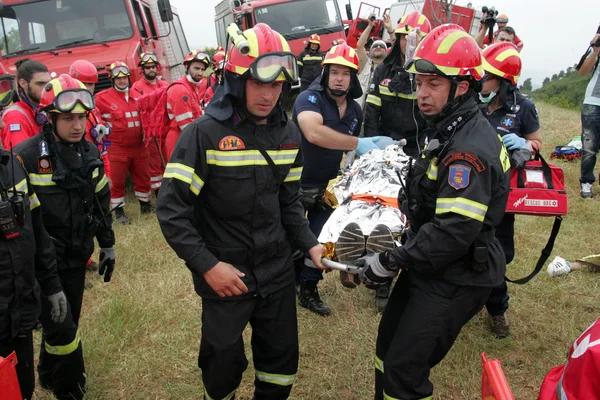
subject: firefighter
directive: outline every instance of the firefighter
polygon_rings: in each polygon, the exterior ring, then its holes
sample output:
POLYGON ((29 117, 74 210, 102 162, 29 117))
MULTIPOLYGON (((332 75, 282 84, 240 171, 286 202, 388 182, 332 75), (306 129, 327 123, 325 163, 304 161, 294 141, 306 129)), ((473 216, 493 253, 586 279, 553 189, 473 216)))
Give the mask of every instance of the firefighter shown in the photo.
MULTIPOLYGON (((344 151, 356 150, 360 155, 371 149, 383 148, 392 142, 390 138, 358 138, 363 118, 361 108, 354 99, 359 98, 362 92, 357 76, 359 62, 357 52, 346 44, 333 46, 323 59, 323 71, 320 81, 315 80, 308 90, 301 93, 296 99, 293 110, 293 119, 302 131, 302 147, 306 164, 301 176, 302 198, 310 224, 311 231, 317 236, 334 210, 323 202, 323 195, 329 181, 337 176, 344 151)), ((296 261, 296 269, 301 270, 300 283, 300 305, 320 315, 330 315, 329 306, 321 300, 317 286, 322 277, 322 271, 315 268, 310 255, 296 261)))
MULTIPOLYGON (((131 95, 136 98, 143 96, 163 87, 167 87, 168 83, 165 80, 157 78, 158 58, 154 53, 141 53, 138 65, 142 70, 143 77, 132 85, 131 90, 131 95)), ((151 190, 157 195, 161 185, 166 161, 163 157, 161 150, 164 146, 165 136, 150 138, 148 144, 150 179, 151 190)))
POLYGON ((298 366, 298 338, 291 243, 310 254, 318 266, 324 250, 310 230, 300 201, 299 184, 302 167, 299 130, 287 118, 282 104, 294 81, 298 79, 295 57, 285 39, 260 22, 243 33, 251 50, 246 56, 232 46, 225 69, 223 90, 219 90, 211 102, 205 115, 191 124, 183 131, 167 167, 157 204, 157 214, 164 237, 191 270, 197 294, 202 297, 202 334, 198 364, 202 371, 205 399, 233 399, 248 363, 244 354, 243 333, 249 321, 252 326, 252 347, 255 372, 255 399, 286 399, 290 393, 298 366))
POLYGON ((379 325, 376 349, 376 399, 431 399, 433 386, 429 379, 430 369, 439 363, 449 351, 461 329, 484 305, 492 288, 504 280, 505 260, 500 243, 493 232, 503 218, 508 192, 510 162, 505 148, 496 133, 479 110, 475 98, 483 72, 480 51, 473 38, 457 25, 449 24, 435 28, 418 47, 408 71, 416 74, 418 106, 428 123, 429 143, 412 167, 406 182, 407 191, 400 195, 401 211, 407 215, 411 227, 401 246, 391 251, 369 255, 358 260, 356 264, 363 267, 359 277, 368 286, 381 285, 401 271, 379 325))
POLYGON ((167 160, 170 159, 173 149, 182 130, 193 121, 202 115, 201 106, 201 99, 198 85, 203 78, 204 73, 210 64, 210 57, 205 53, 198 50, 194 50, 185 57, 183 63, 186 69, 186 74, 179 80, 184 85, 174 85, 168 90, 167 97, 167 106, 169 117, 171 121, 169 130, 165 142, 167 160))
POLYGON ((316 34, 312 34, 309 38, 308 42, 304 50, 300 54, 297 62, 299 67, 300 81, 301 85, 300 92, 301 92, 309 88, 315 79, 320 76, 322 69, 321 65, 325 55, 324 53, 320 51, 320 37, 316 34))
POLYGON ((428 18, 416 10, 402 17, 395 31, 396 39, 390 52, 384 60, 375 70, 366 100, 366 105, 364 135, 368 137, 375 136, 389 136, 396 140, 406 139, 407 143, 404 147, 405 154, 415 157, 422 148, 425 138, 423 134, 425 123, 417 108, 414 82, 404 67, 406 60, 407 35, 416 28, 423 35, 428 34, 432 28, 428 18))
POLYGON ((40 110, 46 112, 49 120, 41 132, 17 146, 14 150, 21 156, 33 186, 36 190, 41 204, 44 223, 55 247, 58 261, 58 273, 71 312, 61 324, 52 320, 49 304, 44 301, 40 318, 43 330, 38 367, 38 375, 41 386, 52 391, 57 399, 82 399, 85 393, 86 380, 80 331, 78 327, 83 297, 86 263, 94 251, 94 236, 100 247, 99 273, 104 275, 104 282, 109 282, 115 265, 114 234, 111 227, 112 221, 109 211, 110 192, 97 147, 85 139, 86 113, 94 108, 93 97, 83 84, 68 75, 64 74, 49 82, 43 91, 40 103, 40 110))
POLYGON ((221 82, 222 76, 223 71, 225 63, 225 53, 216 53, 213 57, 213 73, 210 77, 214 76, 214 83, 206 90, 202 99, 202 108, 205 110, 221 82))
MULTIPOLYGON (((505 42, 500 42, 487 47, 483 52, 483 67, 486 74, 479 97, 483 114, 501 137, 512 159, 519 156, 517 152, 524 148, 524 155, 523 162, 541 148, 542 142, 538 112, 533 102, 525 98, 516 87, 521 72, 522 62, 517 48, 513 43, 505 42)), ((510 332, 508 320, 505 314, 509 306, 509 298, 506 281, 502 281, 499 286, 492 288, 486 307, 489 314, 492 333, 498 338, 506 338, 510 332)), ((496 229, 496 236, 502 246, 506 259, 506 265, 513 260, 515 251, 514 244, 514 226, 515 218, 514 214, 506 214, 496 229)))
MULTIPOLYGON (((32 331, 41 310, 40 288, 51 307, 51 315, 57 323, 61 323, 67 317, 67 302, 56 269, 56 254, 50 238, 43 224, 39 199, 31 186, 27 173, 17 157, 4 149, 0 149, 0 206, 4 212, 8 204, 8 215, 2 212, 2 221, 15 218, 16 222, 14 232, 0 229, 0 303, 5 305, 0 316, 0 357, 6 358, 14 351, 17 357, 16 371, 22 398, 31 400, 35 386, 33 344, 32 331), (28 249, 26 254, 22 249, 28 249)), ((0 77, 0 111, 11 101, 14 94, 14 76, 3 71, 0 77)), ((5 127, 0 119, 0 129, 5 127)))
MULTIPOLYGON (((7 107, 14 104, 15 92, 15 86, 14 81, 15 75, 9 74, 2 63, 0 63, 0 111, 2 111, 7 107)), ((4 129, 5 126, 3 122, 0 129, 4 129)))
POLYGON ((110 144, 108 151, 108 156, 111 168, 112 185, 111 190, 111 209, 116 207, 115 216, 121 224, 130 224, 129 219, 124 210, 126 177, 128 172, 133 180, 135 195, 139 202, 141 214, 149 214, 154 212, 151 202, 150 174, 148 158, 148 150, 145 143, 136 99, 129 95, 130 78, 131 72, 125 63, 117 61, 110 66, 109 72, 113 87, 100 92, 96 96, 96 105, 102 117, 111 129, 110 144))
POLYGON ((46 121, 45 114, 38 112, 38 105, 43 88, 51 80, 50 75, 46 66, 36 61, 27 59, 16 62, 17 70, 18 100, 11 106, 5 109, 2 118, 5 125, 1 136, 2 146, 6 149, 10 149, 11 145, 14 146, 40 132, 41 128, 46 121))

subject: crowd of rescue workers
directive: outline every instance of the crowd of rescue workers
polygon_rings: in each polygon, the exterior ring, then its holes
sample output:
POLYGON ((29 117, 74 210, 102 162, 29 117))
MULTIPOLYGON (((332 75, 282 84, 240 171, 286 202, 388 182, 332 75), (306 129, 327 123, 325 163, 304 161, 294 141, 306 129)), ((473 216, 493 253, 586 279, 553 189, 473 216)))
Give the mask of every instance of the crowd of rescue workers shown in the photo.
POLYGON ((463 326, 486 305, 493 334, 500 339, 510 335, 505 267, 514 257, 514 215, 504 214, 513 154, 535 155, 542 143, 537 109, 516 87, 522 67, 520 52, 523 45, 503 14, 496 19, 498 29, 492 37, 485 28, 474 38, 452 23, 433 29, 427 17, 414 11, 401 18, 394 29, 388 16, 383 22, 393 41, 369 40, 373 17, 354 48, 341 41, 323 51, 318 34, 311 36, 304 51, 296 58, 283 36, 261 23, 243 32, 227 50, 219 47, 212 57, 196 49, 184 57, 185 76, 171 84, 161 79, 157 54, 141 54, 139 64, 144 77, 131 83, 128 65, 117 60, 108 68, 112 86, 95 94, 98 69, 86 59, 73 62, 68 73, 52 78, 45 65, 33 60, 20 60, 14 76, 0 69, 0 106, 3 110, 0 157, 0 357, 17 352, 16 368, 22 398, 31 399, 35 384, 32 330, 41 322, 42 338, 37 368, 39 385, 61 399, 82 399, 86 391, 82 335, 78 329, 87 269, 99 272, 109 283, 116 265, 114 219, 121 224, 136 224, 125 211, 127 175, 131 178, 141 214, 156 214, 164 237, 192 273, 195 290, 202 299, 202 330, 199 357, 205 399, 233 399, 248 364, 241 335, 249 322, 252 327, 252 349, 255 371, 254 399, 284 399, 289 397, 297 371, 299 351, 296 303, 323 317, 332 312, 317 290, 323 277, 325 248, 316 239, 333 210, 323 199, 328 183, 338 175, 344 154, 354 151, 357 156, 395 144, 414 160, 397 203, 411 225, 401 238, 358 235, 352 242, 358 277, 340 276, 345 287, 362 283, 374 291, 376 309, 382 313, 375 350, 375 399, 430 399, 434 390, 428 373, 449 351, 463 326), (290 118, 283 105, 299 81, 299 89, 290 118), (99 263, 91 261, 95 238, 99 245, 99 263), (369 243, 384 251, 368 252, 369 243), (416 38, 416 49, 408 46, 416 38))

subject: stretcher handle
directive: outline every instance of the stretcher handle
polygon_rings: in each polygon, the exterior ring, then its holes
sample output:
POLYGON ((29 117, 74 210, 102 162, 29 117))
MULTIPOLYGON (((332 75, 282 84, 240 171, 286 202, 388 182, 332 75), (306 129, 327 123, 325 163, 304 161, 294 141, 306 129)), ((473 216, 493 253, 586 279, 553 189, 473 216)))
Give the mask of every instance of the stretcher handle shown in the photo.
POLYGON ((352 264, 345 264, 330 260, 331 259, 323 258, 322 261, 323 265, 331 269, 342 271, 353 274, 359 274, 362 268, 352 264))

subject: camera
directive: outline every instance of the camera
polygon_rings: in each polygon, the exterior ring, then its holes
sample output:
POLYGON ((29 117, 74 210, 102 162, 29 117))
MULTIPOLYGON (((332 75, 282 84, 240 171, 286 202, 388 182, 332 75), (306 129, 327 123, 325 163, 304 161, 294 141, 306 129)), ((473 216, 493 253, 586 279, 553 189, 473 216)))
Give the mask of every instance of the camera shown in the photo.
POLYGON ((498 11, 493 7, 488 8, 487 6, 483 6, 482 8, 482 12, 488 15, 486 19, 489 18, 495 19, 498 14, 498 11))

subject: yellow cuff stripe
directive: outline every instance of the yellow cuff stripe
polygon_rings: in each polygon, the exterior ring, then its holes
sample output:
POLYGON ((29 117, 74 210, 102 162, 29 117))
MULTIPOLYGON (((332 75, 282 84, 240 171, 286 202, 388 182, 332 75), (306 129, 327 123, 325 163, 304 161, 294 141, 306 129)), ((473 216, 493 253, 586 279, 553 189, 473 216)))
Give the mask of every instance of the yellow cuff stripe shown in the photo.
POLYGON ((102 179, 96 184, 95 193, 99 193, 108 183, 108 179, 107 179, 106 175, 103 175, 102 179))
POLYGON ((81 340, 79 331, 78 329, 75 338, 71 343, 64 345, 60 345, 52 346, 48 344, 48 342, 45 343, 45 350, 49 353, 55 355, 67 355, 72 353, 77 350, 81 340))
POLYGON ((436 204, 436 214, 441 214, 451 212, 461 215, 483 222, 489 206, 461 197, 456 198, 438 198, 436 204))
POLYGON ((380 358, 376 356, 375 359, 375 366, 376 370, 381 371, 379 372, 384 373, 384 362, 380 358))
POLYGON ((374 95, 369 94, 367 97, 366 102, 372 104, 376 106, 381 107, 382 103, 380 98, 374 95))
POLYGON ((255 369, 255 378, 261 381, 282 386, 291 386, 295 379, 295 374, 290 375, 274 374, 263 372, 255 369))
POLYGON ((41 205, 40 201, 36 194, 34 192, 33 195, 29 196, 30 204, 30 211, 36 208, 41 205))
MULTIPOLYGON (((236 389, 226 396, 219 400, 230 400, 234 398, 237 387, 236 389)), ((206 388, 204 388, 204 395, 206 400, 217 400, 212 397, 207 393, 206 388)))
POLYGON ((438 166, 437 166, 431 162, 430 163, 428 169, 426 173, 427 177, 431 180, 436 181, 438 177, 438 166))
POLYGON ((297 168, 291 168, 290 171, 287 176, 284 180, 284 182, 289 182, 296 181, 300 180, 302 173, 303 167, 299 167, 297 168))

